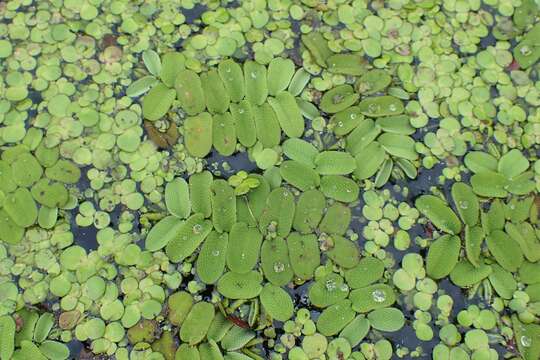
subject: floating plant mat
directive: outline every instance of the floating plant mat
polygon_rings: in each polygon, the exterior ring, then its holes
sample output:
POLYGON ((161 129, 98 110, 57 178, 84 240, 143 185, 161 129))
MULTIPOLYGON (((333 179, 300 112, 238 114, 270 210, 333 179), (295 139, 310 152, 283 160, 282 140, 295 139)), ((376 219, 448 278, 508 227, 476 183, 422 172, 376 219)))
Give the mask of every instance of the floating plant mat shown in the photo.
POLYGON ((181 360, 430 359, 540 359, 540 243, 539 219, 540 159, 539 4, 533 0, 511 1, 268 1, 215 2, 171 1, 0 1, 0 310, 0 359, 177 359, 181 360))

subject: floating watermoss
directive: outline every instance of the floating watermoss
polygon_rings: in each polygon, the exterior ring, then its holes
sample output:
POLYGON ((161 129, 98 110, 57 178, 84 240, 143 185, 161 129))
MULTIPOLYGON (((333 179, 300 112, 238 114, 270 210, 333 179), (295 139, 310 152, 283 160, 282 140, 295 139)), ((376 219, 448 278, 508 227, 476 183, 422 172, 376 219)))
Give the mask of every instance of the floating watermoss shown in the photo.
POLYGON ((538 180, 540 176, 538 116, 538 5, 532 0, 441 4, 431 1, 398 3, 334 4, 247 1, 225 5, 182 1, 174 10, 167 2, 54 2, 32 7, 21 1, 3 5, 0 76, 0 300, 0 358, 63 359, 74 356, 65 345, 75 340, 85 342, 79 357, 256 360, 302 359, 479 358, 518 357, 537 360, 540 242, 538 238, 538 180), (435 339, 433 351, 418 346, 435 339))

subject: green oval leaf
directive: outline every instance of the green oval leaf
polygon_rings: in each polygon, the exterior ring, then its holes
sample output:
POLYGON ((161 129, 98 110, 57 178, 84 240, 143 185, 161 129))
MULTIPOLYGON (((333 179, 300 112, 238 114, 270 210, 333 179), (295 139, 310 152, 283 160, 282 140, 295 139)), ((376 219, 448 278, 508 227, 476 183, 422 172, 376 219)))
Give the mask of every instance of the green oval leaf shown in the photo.
POLYGON ((164 116, 170 108, 176 96, 175 91, 169 88, 165 85, 163 83, 159 83, 152 88, 144 98, 142 105, 143 114, 144 118, 150 121, 154 121, 158 120, 164 116))
POLYGON ((444 201, 437 197, 432 195, 421 195, 415 202, 417 209, 431 221, 435 227, 452 234, 458 234, 461 230, 461 223, 456 215, 444 201))
POLYGON ((441 279, 449 274, 457 263, 459 258, 460 248, 460 239, 456 236, 444 235, 432 243, 429 248, 426 260, 426 271, 429 276, 434 279, 441 279))

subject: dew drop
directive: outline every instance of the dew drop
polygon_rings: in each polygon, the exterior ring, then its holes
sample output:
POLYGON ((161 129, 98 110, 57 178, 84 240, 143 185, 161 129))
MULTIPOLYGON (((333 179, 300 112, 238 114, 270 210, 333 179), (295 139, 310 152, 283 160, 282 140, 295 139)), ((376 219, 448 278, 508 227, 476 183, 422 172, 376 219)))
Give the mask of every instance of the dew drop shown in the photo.
POLYGON ((530 347, 532 343, 532 341, 530 337, 525 336, 521 336, 520 340, 521 344, 525 347, 530 347))
POLYGON ((390 104, 389 106, 389 110, 392 111, 392 112, 397 110, 397 108, 395 104, 390 104))
POLYGON ((284 271, 285 269, 285 265, 283 263, 279 262, 275 262, 274 265, 274 270, 276 273, 280 273, 284 271))
POLYGON ((379 106, 373 103, 368 106, 368 108, 369 112, 374 113, 378 111, 379 107, 379 106))
POLYGON ((202 225, 200 224, 195 224, 192 229, 193 233, 196 234, 200 234, 202 230, 202 225))
POLYGON ((331 279, 326 281, 325 286, 328 291, 332 291, 336 289, 336 284, 334 280, 331 279))
POLYGON ((460 201, 459 204, 460 208, 463 209, 468 209, 469 204, 468 201, 460 201))
POLYGON ((218 250, 213 250, 212 253, 213 256, 216 257, 220 255, 220 251, 218 250))
POLYGON ((374 290, 372 293, 372 297, 375 302, 380 303, 384 302, 386 299, 385 293, 383 291, 379 290, 374 290))
POLYGON ((254 79, 257 78, 257 76, 255 72, 251 72, 250 76, 252 76, 250 77, 254 79))

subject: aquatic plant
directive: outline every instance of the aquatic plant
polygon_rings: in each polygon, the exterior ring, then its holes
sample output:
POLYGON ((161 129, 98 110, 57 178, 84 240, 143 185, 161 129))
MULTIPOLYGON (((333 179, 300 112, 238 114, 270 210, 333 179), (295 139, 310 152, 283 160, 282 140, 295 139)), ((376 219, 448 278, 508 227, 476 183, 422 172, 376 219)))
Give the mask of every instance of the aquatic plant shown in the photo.
POLYGON ((539 1, 431 1, 258 1, 51 1, 14 0, 0 3, 0 340, 0 359, 62 359, 78 357, 113 357, 117 359, 351 359, 432 358, 436 360, 518 358, 533 360, 540 358, 540 235, 538 221, 540 179, 539 74, 539 1))

